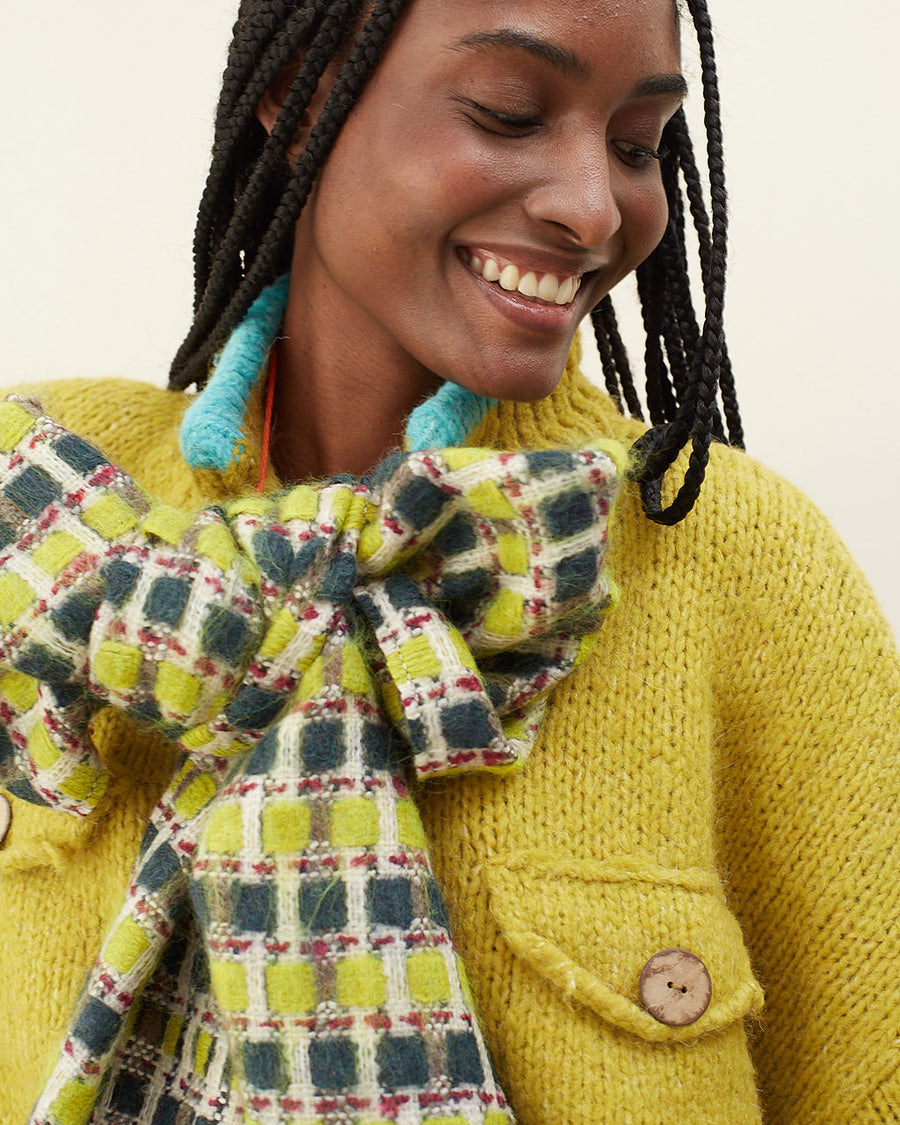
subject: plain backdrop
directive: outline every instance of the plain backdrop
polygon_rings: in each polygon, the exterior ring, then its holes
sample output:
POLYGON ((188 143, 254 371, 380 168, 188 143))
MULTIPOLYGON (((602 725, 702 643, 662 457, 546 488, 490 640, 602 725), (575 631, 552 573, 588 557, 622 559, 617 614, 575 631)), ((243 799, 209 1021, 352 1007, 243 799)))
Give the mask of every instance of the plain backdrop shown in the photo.
MULTIPOLYGON (((900 403, 900 368, 894 344, 898 298, 900 148, 896 139, 898 8, 881 0, 859 0, 849 8, 836 0, 710 0, 717 37, 730 180, 732 248, 727 324, 750 452, 800 485, 825 510, 868 574, 894 626, 900 632, 900 534, 895 509, 900 403)), ((37 379, 115 374, 164 384, 167 365, 186 328, 190 298, 190 243, 196 205, 208 165, 212 116, 237 0, 157 0, 150 6, 103 0, 14 5, 6 0, 0 22, 0 108, 2 235, 0 386, 37 379)), ((687 78, 698 87, 697 65, 686 55, 687 78)), ((640 341, 632 321, 633 359, 640 359, 640 341)))

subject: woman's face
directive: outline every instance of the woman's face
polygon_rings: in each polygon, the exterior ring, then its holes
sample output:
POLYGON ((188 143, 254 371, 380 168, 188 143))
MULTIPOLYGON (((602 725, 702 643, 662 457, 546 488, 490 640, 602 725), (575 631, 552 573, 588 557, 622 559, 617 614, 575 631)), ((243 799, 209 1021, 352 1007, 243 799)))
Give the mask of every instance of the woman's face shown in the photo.
POLYGON ((667 207, 656 157, 663 128, 683 99, 677 15, 670 0, 414 0, 391 39, 386 53, 344 127, 297 226, 293 276, 311 310, 325 318, 363 380, 398 377, 433 386, 435 375, 492 397, 532 401, 547 395, 559 381, 578 323, 601 298, 650 254, 665 232, 667 207))

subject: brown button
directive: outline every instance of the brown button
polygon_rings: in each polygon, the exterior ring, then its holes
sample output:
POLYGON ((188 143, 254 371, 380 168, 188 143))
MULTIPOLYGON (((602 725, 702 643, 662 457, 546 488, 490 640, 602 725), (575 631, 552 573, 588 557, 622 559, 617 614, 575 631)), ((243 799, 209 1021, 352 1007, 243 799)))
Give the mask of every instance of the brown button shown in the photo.
POLYGON ((693 1023, 703 1015, 710 1003, 712 991, 710 976, 703 962, 692 953, 677 948, 658 953, 649 959, 642 971, 640 979, 640 996, 645 1009, 660 1023, 675 1027, 685 1026, 693 1023))
POLYGON ((0 844, 2 844, 8 832, 11 820, 11 808, 10 803, 5 794, 0 793, 0 844))

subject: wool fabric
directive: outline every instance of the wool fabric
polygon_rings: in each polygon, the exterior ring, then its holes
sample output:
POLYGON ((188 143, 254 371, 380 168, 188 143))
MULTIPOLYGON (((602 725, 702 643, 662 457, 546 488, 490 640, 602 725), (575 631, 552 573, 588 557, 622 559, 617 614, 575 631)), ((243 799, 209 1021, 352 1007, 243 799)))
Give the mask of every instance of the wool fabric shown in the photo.
MULTIPOLYGON (((288 299, 289 275, 285 274, 264 290, 251 306, 245 318, 232 334, 216 360, 211 378, 186 412, 181 427, 180 448, 185 461, 193 468, 223 471, 240 460, 244 452, 242 435, 245 415, 252 396, 268 367, 268 356, 279 331, 288 299)), ((407 425, 407 447, 415 451, 464 444, 466 437, 498 401, 446 381, 436 392, 413 410, 407 425)))
MULTIPOLYGON (((823 517, 801 494, 736 450, 714 447, 705 488, 690 519, 672 529, 647 522, 632 490, 620 500, 612 526, 609 564, 623 591, 591 656, 554 694, 527 766, 515 776, 474 775, 421 784, 416 796, 490 1052, 517 1119, 527 1125, 804 1123, 887 1122, 900 1118, 898 829, 900 664, 888 629, 863 579, 823 517), (680 1029, 655 1022, 640 1002, 639 980, 647 959, 673 947, 701 957, 712 979, 712 1003, 699 1021, 680 1029)), ((20 1125, 45 1078, 84 977, 118 908, 151 809, 172 775, 172 748, 118 711, 106 709, 93 719, 93 740, 113 779, 94 816, 79 821, 14 797, 11 830, 0 852, 0 1017, 6 1030, 0 1053, 0 1121, 20 1125)), ((33 389, 53 416, 97 443, 149 492, 170 503, 194 507, 253 487, 258 416, 245 417, 243 461, 234 473, 191 473, 177 454, 183 395, 120 382, 72 382, 33 389)), ((599 434, 628 444, 642 432, 571 367, 554 395, 536 404, 500 403, 468 436, 472 446, 529 449, 584 445, 599 434)), ((16 694, 16 682, 2 681, 0 695, 16 694)))
POLYGON ((109 777, 89 742, 90 700, 108 701, 177 742, 187 758, 152 816, 124 905, 104 943, 52 1074, 31 1118, 38 1125, 82 1125, 89 1117, 180 1122, 252 1115, 263 1125, 311 1125, 324 1119, 370 1122, 374 1113, 411 1125, 446 1111, 471 1125, 511 1124, 468 1003, 413 805, 406 797, 402 745, 420 777, 522 768, 550 691, 587 653, 610 589, 600 566, 618 469, 604 451, 510 453, 454 449, 390 457, 364 482, 299 486, 273 498, 250 497, 191 516, 167 505, 151 507, 132 482, 93 447, 40 413, 38 405, 16 397, 0 404, 3 570, 0 576, 0 663, 17 679, 19 706, 7 701, 0 743, 0 776, 35 804, 89 816, 106 791, 109 777))
POLYGON ((283 319, 288 297, 289 275, 285 275, 263 290, 253 303, 246 317, 229 338, 217 360, 212 377, 187 410, 181 426, 181 454, 191 467, 221 471, 242 457, 243 452, 242 435, 245 415, 252 395, 266 369, 266 359, 283 319))

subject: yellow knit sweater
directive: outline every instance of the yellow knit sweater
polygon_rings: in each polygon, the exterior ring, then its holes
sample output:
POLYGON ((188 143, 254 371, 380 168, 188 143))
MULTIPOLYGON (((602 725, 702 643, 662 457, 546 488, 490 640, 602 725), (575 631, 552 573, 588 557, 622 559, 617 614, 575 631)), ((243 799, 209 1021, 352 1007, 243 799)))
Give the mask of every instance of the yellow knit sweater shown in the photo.
MULTIPOLYGON (((419 794, 437 877, 447 897, 493 1058, 521 1125, 818 1123, 900 1121, 900 895, 897 800, 900 783, 900 665, 888 630, 862 577, 823 518, 800 493, 735 450, 715 448, 704 493, 688 521, 668 530, 645 520, 636 495, 625 496, 615 515, 610 563, 623 592, 592 658, 555 694, 537 747, 520 776, 474 775, 426 785, 419 794), (712 980, 712 1003, 698 1022, 678 1029, 656 1022, 639 1003, 640 970, 655 952, 683 948, 703 959, 712 980)), ((172 769, 173 749, 109 710, 95 720, 94 739, 116 778, 96 815, 83 821, 11 798, 12 824, 0 855, 0 1124, 21 1125, 54 1056, 83 979, 121 900, 147 816, 172 769)), ((177 437, 185 396, 123 381, 82 381, 31 388, 51 414, 96 443, 155 497, 187 507, 253 486, 257 475, 258 419, 251 410, 242 461, 225 474, 191 473, 179 455, 177 437)), ((570 369, 556 394, 536 405, 501 404, 471 435, 470 444, 535 448, 580 443, 599 434, 631 443, 640 428, 619 416, 608 398, 570 369)))

